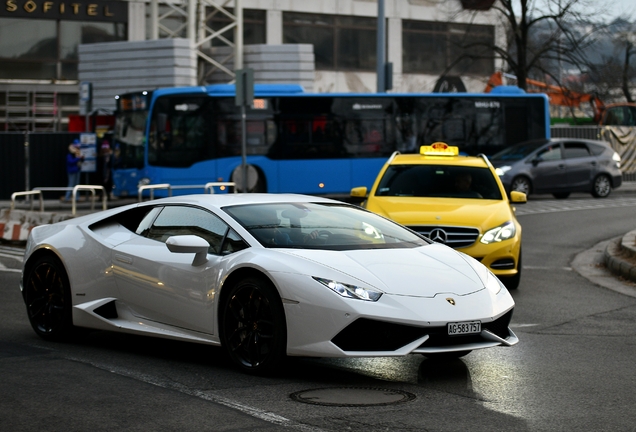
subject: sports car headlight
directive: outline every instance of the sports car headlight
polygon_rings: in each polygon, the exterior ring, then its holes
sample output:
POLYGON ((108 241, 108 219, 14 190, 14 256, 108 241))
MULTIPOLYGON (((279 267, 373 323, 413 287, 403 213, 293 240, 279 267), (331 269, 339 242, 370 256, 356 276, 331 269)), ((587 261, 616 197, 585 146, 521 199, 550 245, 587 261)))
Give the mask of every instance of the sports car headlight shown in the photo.
POLYGON ((512 221, 508 221, 503 224, 497 227, 491 229, 486 232, 481 238, 480 242, 484 244, 488 244, 496 242, 500 242, 514 237, 516 233, 516 227, 512 221))
POLYGON ((347 298, 356 299, 375 302, 381 297, 382 293, 377 291, 352 285, 346 284, 332 280, 317 277, 313 277, 313 279, 319 282, 328 288, 340 295, 347 298))
POLYGON ((503 286, 502 282, 495 276, 492 272, 488 271, 486 278, 485 284, 487 289, 488 289, 496 295, 500 292, 503 286))
POLYGON ((509 166, 502 166, 497 168, 496 167, 495 171, 498 176, 502 176, 513 167, 509 166))

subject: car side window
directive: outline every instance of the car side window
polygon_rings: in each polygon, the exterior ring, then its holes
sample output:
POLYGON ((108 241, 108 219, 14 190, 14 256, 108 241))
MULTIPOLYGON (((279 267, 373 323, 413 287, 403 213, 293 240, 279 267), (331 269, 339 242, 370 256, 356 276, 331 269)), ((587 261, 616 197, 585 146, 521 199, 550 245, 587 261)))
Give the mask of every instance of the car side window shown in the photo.
POLYGON ((223 240, 229 228, 228 225, 215 215, 205 210, 199 208, 184 206, 165 206, 154 220, 151 226, 140 234, 150 239, 156 240, 164 243, 169 237, 177 235, 196 235, 206 240, 210 244, 209 253, 217 255, 220 253, 223 240))
POLYGON ((562 159, 561 153, 562 154, 560 145, 552 145, 540 151, 537 155, 540 158, 545 161, 554 160, 558 160, 562 159))
POLYGON ((585 144, 581 143, 568 142, 564 144, 564 154, 566 159, 570 159, 586 157, 590 157, 590 152, 585 144))

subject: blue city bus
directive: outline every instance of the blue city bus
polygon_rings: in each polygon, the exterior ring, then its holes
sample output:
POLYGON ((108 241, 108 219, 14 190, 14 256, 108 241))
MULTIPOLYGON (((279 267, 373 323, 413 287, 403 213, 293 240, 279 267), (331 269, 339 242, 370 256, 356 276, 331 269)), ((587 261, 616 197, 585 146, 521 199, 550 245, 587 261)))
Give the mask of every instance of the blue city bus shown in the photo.
MULTIPOLYGON (((256 84, 253 104, 246 108, 247 192, 299 193, 330 196, 347 195, 352 187, 365 186, 370 188, 382 165, 394 151, 417 152, 420 146, 442 141, 458 147, 462 153, 491 155, 507 146, 531 139, 549 138, 550 128, 548 101, 546 95, 515 92, 495 94, 447 93, 398 94, 384 93, 317 94, 305 93, 301 86, 288 84, 256 84)), ((114 137, 114 194, 121 197, 137 195, 139 185, 166 183, 178 187, 172 194, 203 192, 182 188, 186 185, 202 185, 209 182, 236 182, 238 191, 243 191, 241 110, 235 103, 235 85, 222 84, 196 87, 167 88, 118 96, 114 137)))

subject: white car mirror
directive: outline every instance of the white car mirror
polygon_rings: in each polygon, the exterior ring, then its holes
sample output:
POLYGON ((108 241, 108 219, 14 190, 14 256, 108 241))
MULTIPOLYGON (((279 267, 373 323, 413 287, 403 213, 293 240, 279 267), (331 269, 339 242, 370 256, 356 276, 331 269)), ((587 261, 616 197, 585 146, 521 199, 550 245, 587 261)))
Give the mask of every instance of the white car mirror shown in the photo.
POLYGON ((194 253, 195 255, 192 265, 197 266, 204 265, 207 261, 207 255, 210 244, 204 239, 195 235, 180 235, 178 236, 171 236, 166 241, 166 245, 171 252, 176 253, 194 253))

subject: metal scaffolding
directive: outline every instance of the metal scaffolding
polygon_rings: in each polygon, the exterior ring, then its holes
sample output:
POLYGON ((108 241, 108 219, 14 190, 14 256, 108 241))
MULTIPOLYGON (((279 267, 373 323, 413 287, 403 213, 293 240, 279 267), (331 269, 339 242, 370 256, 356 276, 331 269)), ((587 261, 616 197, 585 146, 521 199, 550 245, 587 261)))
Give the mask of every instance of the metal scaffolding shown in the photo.
POLYGON ((227 75, 229 82, 233 82, 235 78, 234 70, 243 69, 243 15, 242 0, 151 0, 150 7, 150 39, 169 38, 186 38, 190 40, 199 60, 197 81, 201 85, 205 84, 207 76, 218 70, 227 75), (212 58, 210 49, 214 42, 234 49, 231 53, 221 58, 212 58), (227 25, 215 31, 209 24, 210 20, 219 15, 230 21, 227 25), (229 40, 230 31, 234 33, 234 41, 229 40))

